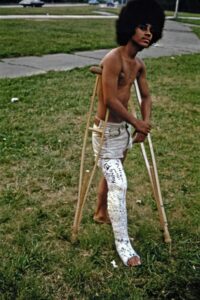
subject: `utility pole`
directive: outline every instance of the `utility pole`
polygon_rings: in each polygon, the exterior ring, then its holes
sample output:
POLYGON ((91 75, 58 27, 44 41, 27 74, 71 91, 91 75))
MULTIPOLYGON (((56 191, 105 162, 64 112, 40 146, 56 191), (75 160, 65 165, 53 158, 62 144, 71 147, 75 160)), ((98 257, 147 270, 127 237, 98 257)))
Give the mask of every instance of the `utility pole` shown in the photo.
POLYGON ((180 0, 176 0, 176 4, 175 8, 174 17, 176 19, 178 15, 179 1, 180 0))

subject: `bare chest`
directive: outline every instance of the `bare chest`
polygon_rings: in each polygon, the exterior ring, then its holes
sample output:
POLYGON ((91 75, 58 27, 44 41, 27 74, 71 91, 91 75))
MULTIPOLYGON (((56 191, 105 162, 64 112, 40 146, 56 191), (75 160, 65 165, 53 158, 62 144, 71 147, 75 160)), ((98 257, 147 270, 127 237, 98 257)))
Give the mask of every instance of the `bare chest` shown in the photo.
POLYGON ((123 88, 130 87, 136 78, 139 72, 139 64, 138 66, 137 62, 132 62, 125 60, 124 60, 122 65, 122 69, 119 75, 118 80, 118 86, 119 88, 123 88))

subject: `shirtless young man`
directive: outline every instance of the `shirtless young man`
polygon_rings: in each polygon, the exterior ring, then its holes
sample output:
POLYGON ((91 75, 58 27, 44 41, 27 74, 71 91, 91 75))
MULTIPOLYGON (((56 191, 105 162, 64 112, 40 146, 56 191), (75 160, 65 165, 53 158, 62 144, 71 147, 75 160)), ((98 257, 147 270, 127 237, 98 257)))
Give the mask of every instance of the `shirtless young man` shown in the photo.
MULTIPOLYGON (((138 52, 156 42, 161 38, 165 19, 164 12, 155 0, 130 0, 122 9, 116 24, 117 40, 119 47, 112 50, 104 57, 101 63, 102 71, 102 96, 99 97, 97 113, 94 124, 94 127, 102 128, 107 108, 109 109, 109 117, 105 133, 105 141, 101 150, 98 166, 101 167, 104 176, 99 183, 97 207, 94 217, 94 220, 101 223, 111 222, 115 240, 116 249, 124 264, 128 266, 136 266, 141 264, 140 258, 131 245, 128 234, 127 223, 126 198, 127 182, 122 163, 125 157, 126 151, 132 147, 132 139, 130 133, 130 127, 132 126, 136 134, 134 138, 134 142, 143 142, 151 129, 150 119, 151 109, 151 99, 146 78, 146 71, 145 66, 142 60, 136 57, 138 52), (131 86, 137 77, 142 99, 141 111, 142 113, 142 120, 135 118, 128 110, 128 103, 130 96, 131 86)), ((100 140, 99 134, 93 131, 93 144, 94 154, 97 153, 100 140)))

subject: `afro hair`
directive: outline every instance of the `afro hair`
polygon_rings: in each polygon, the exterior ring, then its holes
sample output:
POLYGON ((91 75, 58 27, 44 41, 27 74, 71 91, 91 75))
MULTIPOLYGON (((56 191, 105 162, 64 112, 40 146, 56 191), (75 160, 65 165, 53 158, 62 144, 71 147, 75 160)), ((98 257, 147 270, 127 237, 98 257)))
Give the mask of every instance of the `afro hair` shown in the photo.
POLYGON ((126 5, 122 8, 118 19, 116 23, 116 33, 117 43, 122 46, 127 44, 130 39, 135 32, 136 27, 141 24, 151 24, 153 29, 153 36, 151 42, 151 44, 155 43, 161 38, 165 20, 165 15, 163 10, 159 4, 154 0, 129 0, 126 5))

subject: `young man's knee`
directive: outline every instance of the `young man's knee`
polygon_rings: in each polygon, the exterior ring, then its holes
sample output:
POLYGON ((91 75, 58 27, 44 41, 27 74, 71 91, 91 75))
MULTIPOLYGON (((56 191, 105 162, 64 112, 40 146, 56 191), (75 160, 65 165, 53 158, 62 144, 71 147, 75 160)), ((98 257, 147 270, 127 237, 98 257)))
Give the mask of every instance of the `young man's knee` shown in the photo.
POLYGON ((127 189, 127 183, 125 182, 115 182, 117 183, 113 183, 109 185, 109 192, 110 192, 117 198, 121 198, 125 197, 125 196, 127 189))
POLYGON ((116 184, 115 185, 115 190, 119 192, 119 193, 123 193, 127 191, 127 183, 125 182, 121 182, 116 184))

